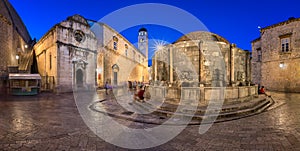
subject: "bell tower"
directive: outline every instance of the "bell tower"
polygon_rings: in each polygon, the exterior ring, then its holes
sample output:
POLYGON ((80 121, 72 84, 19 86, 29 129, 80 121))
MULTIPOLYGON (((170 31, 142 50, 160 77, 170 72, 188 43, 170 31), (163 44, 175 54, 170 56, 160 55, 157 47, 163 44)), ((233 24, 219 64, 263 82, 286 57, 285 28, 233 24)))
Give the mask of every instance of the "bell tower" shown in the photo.
POLYGON ((145 55, 147 60, 148 60, 148 35, 147 30, 146 28, 142 28, 139 30, 138 37, 138 49, 145 55))

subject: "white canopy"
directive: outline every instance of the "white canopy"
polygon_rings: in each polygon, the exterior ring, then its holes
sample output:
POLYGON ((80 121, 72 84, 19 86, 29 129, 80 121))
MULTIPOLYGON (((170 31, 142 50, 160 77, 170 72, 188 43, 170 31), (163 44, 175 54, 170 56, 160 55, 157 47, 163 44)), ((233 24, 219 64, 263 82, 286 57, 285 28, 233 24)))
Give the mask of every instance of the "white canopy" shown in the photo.
POLYGON ((39 74, 9 74, 9 80, 14 79, 39 79, 40 81, 41 77, 39 74))

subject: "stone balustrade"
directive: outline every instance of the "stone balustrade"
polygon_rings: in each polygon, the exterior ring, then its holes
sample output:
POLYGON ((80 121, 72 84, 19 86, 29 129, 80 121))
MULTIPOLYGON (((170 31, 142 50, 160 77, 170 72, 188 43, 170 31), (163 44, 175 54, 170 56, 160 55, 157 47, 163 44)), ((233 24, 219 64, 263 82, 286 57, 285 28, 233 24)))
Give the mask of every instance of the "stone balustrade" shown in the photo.
POLYGON ((256 85, 255 86, 251 86, 229 87, 223 87, 225 88, 219 87, 181 87, 181 88, 161 86, 150 86, 151 94, 151 99, 152 97, 159 98, 164 98, 177 100, 181 99, 186 100, 191 99, 195 99, 199 100, 201 105, 202 104, 207 105, 210 100, 220 100, 224 99, 225 103, 229 103, 242 102, 246 100, 252 99, 254 96, 258 95, 258 86, 256 85))

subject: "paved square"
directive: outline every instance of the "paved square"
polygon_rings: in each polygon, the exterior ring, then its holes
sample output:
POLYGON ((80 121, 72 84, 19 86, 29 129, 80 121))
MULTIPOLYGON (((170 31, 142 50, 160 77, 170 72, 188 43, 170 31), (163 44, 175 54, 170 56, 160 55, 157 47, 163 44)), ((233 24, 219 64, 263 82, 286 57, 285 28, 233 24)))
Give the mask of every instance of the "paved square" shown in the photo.
MULTIPOLYGON (((72 93, 57 95, 48 93, 44 93, 37 96, 0 96, 0 150, 82 150, 127 150, 110 144, 97 137, 85 124, 77 110, 73 95, 72 93)), ((189 126, 178 136, 166 144, 146 150, 170 150, 174 151, 179 150, 300 150, 300 94, 271 93, 275 100, 285 103, 277 107, 261 114, 242 119, 214 124, 204 135, 198 134, 199 126, 189 126)), ((152 125, 123 120, 119 119, 119 123, 132 127, 138 128, 151 127, 152 125)), ((104 97, 103 93, 99 93, 99 99, 104 97)))

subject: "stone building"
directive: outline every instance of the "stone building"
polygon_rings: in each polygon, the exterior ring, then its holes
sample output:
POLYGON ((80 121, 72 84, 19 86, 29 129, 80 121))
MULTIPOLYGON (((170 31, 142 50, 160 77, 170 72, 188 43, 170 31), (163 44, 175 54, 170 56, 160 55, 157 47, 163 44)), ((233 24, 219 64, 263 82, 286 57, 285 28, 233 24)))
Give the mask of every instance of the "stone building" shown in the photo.
POLYGON ((148 69, 148 34, 146 28, 141 28, 138 33, 138 49, 132 44, 124 37, 116 31, 107 25, 103 23, 99 23, 91 20, 89 20, 91 26, 91 30, 95 33, 98 40, 98 46, 97 69, 97 84, 101 87, 107 82, 113 85, 123 85, 127 83, 127 81, 134 81, 145 82, 149 80, 148 69))
POLYGON ((13 66, 18 69, 24 72, 30 72, 30 67, 31 53, 31 48, 34 43, 31 38, 28 32, 26 27, 22 21, 18 14, 11 4, 10 4, 8 0, 0 0, 0 57, 1 55, 0 64, 0 89, 5 85, 7 78, 8 71, 8 67, 13 66))
MULTIPOLYGON (((100 23, 90 20, 88 20, 78 14, 73 16, 69 17, 64 21, 54 26, 35 44, 34 49, 37 60, 39 72, 43 78, 42 83, 42 88, 45 90, 53 90, 59 92, 67 92, 72 91, 72 86, 87 88, 91 88, 99 86, 103 86, 106 81, 113 85, 120 85, 124 84, 128 81, 144 81, 148 78, 147 73, 147 56, 135 47, 121 35, 106 24, 100 23)), ((147 38, 147 36, 140 36, 148 33, 144 30, 139 31, 140 37, 138 38, 147 38)), ((143 44, 147 43, 148 39, 144 39, 143 44)), ((144 47, 144 51, 148 52, 148 50, 144 47)))
POLYGON ((65 92, 72 91, 72 84, 79 86, 85 87, 89 87, 94 86, 95 80, 95 72, 96 64, 95 60, 97 56, 97 40, 94 34, 90 31, 88 22, 82 17, 78 15, 75 15, 60 23, 51 28, 34 46, 34 51, 35 51, 40 75, 43 77, 42 86, 43 89, 52 90, 59 92, 65 92))
POLYGON ((197 87, 199 83, 209 87, 227 86, 246 85, 250 85, 250 52, 237 48, 235 44, 232 44, 224 38, 216 34, 208 32, 196 31, 183 36, 173 43, 162 47, 159 51, 157 51, 152 59, 153 63, 152 66, 153 70, 152 77, 153 81, 165 81, 170 83, 187 82, 195 82, 197 87))
POLYGON ((288 20, 283 22, 272 25, 261 29, 260 32, 260 37, 252 41, 252 81, 257 84, 265 86, 267 90, 272 90, 290 92, 300 92, 300 27, 300 18, 289 18, 288 20))

